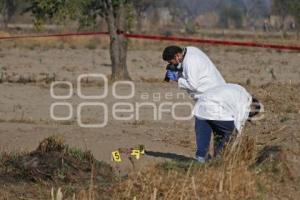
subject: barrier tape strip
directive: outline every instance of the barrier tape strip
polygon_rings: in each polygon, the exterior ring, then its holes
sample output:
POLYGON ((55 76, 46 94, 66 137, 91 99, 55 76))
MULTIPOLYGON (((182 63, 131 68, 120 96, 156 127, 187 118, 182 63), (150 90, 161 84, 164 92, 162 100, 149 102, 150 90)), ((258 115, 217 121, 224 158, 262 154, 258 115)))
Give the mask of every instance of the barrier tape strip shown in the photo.
POLYGON ((241 42, 233 41, 217 40, 207 39, 189 38, 183 37, 163 36, 148 35, 132 34, 125 34, 128 38, 143 39, 158 40, 171 41, 186 42, 201 43, 213 45, 235 46, 254 47, 265 48, 278 49, 289 50, 293 50, 300 51, 300 46, 292 46, 282 45, 266 44, 251 42, 241 42))
MULTIPOLYGON (((300 51, 300 46, 290 46, 286 45, 268 44, 265 43, 247 42, 230 41, 222 40, 204 39, 174 36, 168 36, 154 35, 134 34, 118 33, 120 34, 124 34, 124 36, 130 39, 141 39, 152 40, 165 41, 186 42, 199 43, 211 45, 237 46, 250 47, 254 47, 272 49, 291 50, 300 51)), ((65 33, 61 34, 41 35, 32 35, 14 36, 0 37, 0 40, 10 40, 19 39, 40 38, 59 37, 82 36, 105 35, 109 35, 109 33, 107 32, 82 32, 80 33, 65 33)))
POLYGON ((60 37, 77 36, 85 36, 102 35, 109 35, 109 33, 107 32, 82 32, 80 33, 65 33, 59 34, 41 35, 28 35, 14 36, 10 36, 0 37, 0 40, 8 40, 21 39, 38 38, 43 38, 56 37, 60 37))

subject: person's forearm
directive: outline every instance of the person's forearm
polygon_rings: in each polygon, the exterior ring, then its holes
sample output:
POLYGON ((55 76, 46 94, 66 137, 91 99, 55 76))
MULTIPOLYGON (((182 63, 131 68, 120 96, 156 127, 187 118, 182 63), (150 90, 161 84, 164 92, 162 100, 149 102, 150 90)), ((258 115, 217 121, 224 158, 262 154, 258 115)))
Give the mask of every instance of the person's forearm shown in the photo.
POLYGON ((188 82, 185 78, 179 78, 178 81, 178 87, 184 89, 191 91, 195 91, 195 90, 188 82))

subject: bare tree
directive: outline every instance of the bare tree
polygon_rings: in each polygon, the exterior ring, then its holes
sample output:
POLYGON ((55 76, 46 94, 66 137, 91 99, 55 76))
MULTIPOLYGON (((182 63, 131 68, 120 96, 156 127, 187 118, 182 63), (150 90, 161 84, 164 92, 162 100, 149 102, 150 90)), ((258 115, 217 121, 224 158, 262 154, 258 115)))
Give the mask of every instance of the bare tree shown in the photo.
POLYGON ((126 64, 127 57, 127 53, 128 45, 127 38, 123 34, 127 32, 127 28, 126 3, 125 1, 121 1, 116 5, 114 7, 112 0, 105 0, 105 17, 108 27, 110 38, 110 51, 112 66, 112 80, 130 79, 129 74, 127 68, 127 62, 126 64))
POLYGON ((285 31, 283 23, 284 23, 284 19, 289 15, 293 16, 295 20, 297 29, 297 36, 299 36, 300 24, 300 1, 298 0, 273 0, 272 11, 275 14, 279 15, 281 18, 282 22, 282 26, 283 34, 285 34, 285 31))
POLYGON ((127 39, 125 36, 129 24, 128 15, 128 11, 130 4, 130 0, 87 0, 83 1, 77 0, 62 1, 50 0, 30 0, 31 6, 26 10, 32 12, 37 26, 44 23, 45 20, 50 19, 54 19, 55 22, 59 22, 64 21, 69 18, 71 19, 80 21, 84 25, 96 23, 97 17, 103 17, 107 23, 110 39, 110 53, 112 65, 112 69, 111 80, 131 79, 128 73, 126 59, 127 61, 127 52, 128 44, 127 39))
POLYGON ((280 18, 281 24, 280 28, 282 32, 282 36, 283 38, 286 34, 286 31, 284 26, 284 22, 286 18, 289 13, 289 5, 287 0, 273 0, 272 9, 272 13, 278 15, 280 18))
POLYGON ((245 12, 244 13, 247 26, 254 26, 255 21, 257 18, 269 16, 270 12, 269 13, 268 5, 267 1, 263 0, 243 0, 243 8, 245 12))
POLYGON ((0 9, 2 20, 2 26, 5 28, 7 28, 8 24, 16 10, 16 5, 17 5, 15 0, 0 0, 0 9))
POLYGON ((142 29, 142 21, 144 17, 144 15, 148 8, 149 9, 152 5, 153 7, 153 0, 133 0, 133 3, 136 9, 137 21, 137 29, 140 30, 142 29))

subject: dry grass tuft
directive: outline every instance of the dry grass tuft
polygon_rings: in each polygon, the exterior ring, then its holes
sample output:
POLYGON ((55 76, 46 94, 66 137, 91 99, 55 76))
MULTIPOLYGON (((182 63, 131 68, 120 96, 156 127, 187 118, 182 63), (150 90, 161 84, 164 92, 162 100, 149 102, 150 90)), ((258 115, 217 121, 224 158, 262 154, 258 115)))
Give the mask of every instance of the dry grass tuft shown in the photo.
POLYGON ((256 177, 254 172, 250 168, 251 164, 255 161, 255 143, 254 139, 245 136, 243 137, 238 137, 235 142, 228 146, 228 147, 224 152, 222 157, 211 162, 203 165, 192 162, 188 164, 186 163, 179 163, 169 162, 130 176, 128 180, 120 184, 118 189, 115 193, 114 199, 164 199, 166 200, 177 199, 251 199, 256 198, 256 177))
POLYGON ((36 151, 39 151, 43 153, 54 151, 56 151, 60 152, 67 147, 64 144, 64 139, 62 137, 58 136, 51 136, 45 139, 40 142, 38 147, 36 151))
POLYGON ((255 140, 247 135, 236 137, 235 141, 230 143, 224 151, 221 157, 217 158, 206 164, 200 164, 193 162, 188 163, 180 162, 167 162, 137 173, 131 174, 127 180, 119 184, 114 193, 114 199, 150 199, 152 200, 161 199, 167 200, 180 199, 268 199, 274 195, 281 198, 280 193, 282 184, 286 185, 285 190, 294 185, 293 178, 288 166, 285 152, 280 147, 266 147, 257 153, 256 149, 255 140))
MULTIPOLYGON (((98 199, 99 195, 110 189, 110 188, 114 181, 114 174, 111 166, 103 162, 97 161, 89 151, 84 152, 79 149, 68 147, 70 146, 64 144, 63 138, 58 136, 51 136, 51 137, 44 139, 39 145, 37 149, 31 152, 15 153, 0 153, 0 184, 4 183, 7 185, 5 190, 0 187, 0 195, 3 191, 8 193, 8 199, 16 199, 20 197, 24 199, 31 199, 33 194, 34 194, 35 199, 50 199, 49 187, 56 188, 62 188, 57 191, 52 190, 51 195, 52 199, 61 200, 63 197, 68 198, 82 190, 88 190, 88 200, 98 199), (28 190, 32 191, 32 194, 27 192, 28 190)), ((109 198, 109 193, 104 195, 109 198)))
POLYGON ((0 154, 0 182, 13 183, 0 192, 7 195, 8 200, 15 198, 15 190, 25 198, 29 198, 28 188, 32 190, 36 197, 43 197, 38 194, 41 189, 34 189, 38 183, 43 189, 42 195, 46 195, 48 199, 72 199, 83 200, 106 199, 149 199, 153 200, 162 199, 167 200, 182 199, 270 199, 274 194, 280 198, 280 190, 285 184, 284 191, 294 184, 288 167, 285 152, 279 147, 272 146, 263 148, 256 156, 255 140, 244 134, 228 144, 221 157, 214 159, 206 164, 201 164, 194 162, 165 162, 139 172, 134 172, 126 178, 116 182, 116 176, 109 165, 95 160, 91 153, 68 147, 64 143, 63 138, 56 136, 49 137, 42 141, 37 149, 33 152, 17 154, 0 154), (18 184, 18 179, 26 183, 23 194, 18 184), (50 196, 49 187, 58 189, 52 189, 50 196))

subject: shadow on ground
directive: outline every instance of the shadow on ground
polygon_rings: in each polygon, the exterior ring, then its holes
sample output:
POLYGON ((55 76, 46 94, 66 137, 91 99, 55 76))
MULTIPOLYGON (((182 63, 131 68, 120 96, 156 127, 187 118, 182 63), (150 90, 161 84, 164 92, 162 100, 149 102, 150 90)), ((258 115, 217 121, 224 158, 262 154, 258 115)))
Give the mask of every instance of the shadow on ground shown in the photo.
POLYGON ((195 159, 193 158, 182 155, 180 155, 173 153, 167 153, 151 151, 147 151, 144 153, 148 156, 156 157, 165 158, 171 159, 177 161, 185 161, 183 162, 195 161, 195 159))

